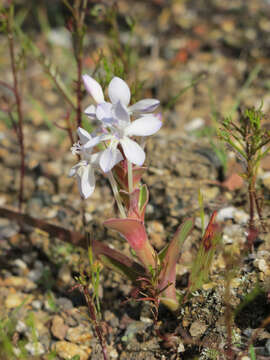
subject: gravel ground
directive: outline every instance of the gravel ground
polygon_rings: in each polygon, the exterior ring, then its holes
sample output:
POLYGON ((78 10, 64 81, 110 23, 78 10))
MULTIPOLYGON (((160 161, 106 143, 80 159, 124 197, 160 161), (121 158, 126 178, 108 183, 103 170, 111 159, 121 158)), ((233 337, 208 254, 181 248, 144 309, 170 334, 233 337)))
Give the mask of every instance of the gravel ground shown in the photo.
MULTIPOLYGON (((143 177, 150 190, 150 200, 146 214, 146 225, 151 242, 157 250, 162 249, 183 219, 190 216, 195 217, 195 228, 183 246, 181 260, 177 270, 177 287, 183 294, 187 286, 191 262, 198 250, 201 230, 198 200, 198 189, 203 193, 206 217, 217 209, 219 219, 223 224, 223 244, 217 251, 208 281, 185 304, 176 316, 161 306, 159 318, 161 332, 168 336, 162 340, 156 335, 149 304, 135 301, 123 302, 131 296, 132 284, 104 267, 101 273, 100 297, 106 342, 110 359, 215 359, 223 359, 227 340, 226 323, 226 312, 229 307, 235 314, 232 329, 232 344, 238 359, 254 359, 246 354, 252 337, 257 359, 270 359, 270 322, 260 329, 262 322, 270 316, 269 302, 270 280, 270 233, 260 233, 252 253, 242 256, 248 219, 247 186, 235 177, 231 187, 225 184, 231 175, 241 172, 241 165, 231 150, 227 148, 228 168, 226 172, 214 148, 222 145, 211 129, 226 115, 238 116, 233 110, 236 103, 242 106, 259 106, 261 102, 267 119, 270 107, 269 57, 270 5, 268 1, 171 1, 157 0, 147 2, 133 1, 132 14, 137 20, 132 37, 132 45, 138 54, 138 60, 127 80, 131 85, 135 78, 145 82, 144 97, 160 98, 164 125, 159 133, 147 142, 147 171, 143 177), (198 76, 202 76, 195 86, 184 93, 172 107, 166 107, 180 91, 198 76), (226 274, 230 270, 232 274, 229 302, 225 300, 226 274), (227 253, 231 259, 238 259, 236 267, 229 269, 227 253)), ((11 344, 15 358, 38 359, 79 359, 102 359, 101 350, 93 331, 83 297, 78 290, 71 291, 80 267, 87 267, 86 253, 36 228, 21 227, 15 222, 3 217, 0 222, 0 359, 9 359, 4 352, 6 344, 11 344)), ((69 137, 53 124, 62 125, 66 110, 65 103, 37 62, 28 60, 22 78, 25 124, 26 164, 24 213, 74 231, 89 231, 92 237, 112 246, 131 257, 128 246, 118 235, 103 228, 103 221, 113 216, 114 210, 111 192, 105 178, 98 175, 96 190, 90 200, 84 202, 80 199, 74 179, 67 177, 68 171, 77 161, 70 151, 69 137)), ((0 205, 17 209, 20 159, 16 136, 4 121, 0 121, 0 205)), ((44 34, 27 29, 37 44, 56 64, 66 83, 71 85, 76 71, 70 55, 70 41, 63 29, 55 26, 46 34, 52 44, 48 46, 44 34)), ((106 55, 110 51, 106 26, 89 20, 87 51, 84 63, 85 71, 91 74, 101 47, 106 55)), ((270 156, 262 162, 259 173, 258 188, 265 205, 263 212, 265 223, 269 226, 270 190, 270 156)), ((121 42, 126 43, 129 36, 124 19, 130 12, 130 1, 118 1, 121 42)), ((0 77, 11 82, 6 53, 6 39, 0 37, 0 77)), ((86 93, 83 102, 86 107, 90 100, 86 93)), ((1 94, 5 89, 0 87, 0 102, 3 98, 1 94)), ((8 100, 12 94, 4 93, 8 100)), ((269 127, 270 123, 266 120, 264 126, 269 127)))

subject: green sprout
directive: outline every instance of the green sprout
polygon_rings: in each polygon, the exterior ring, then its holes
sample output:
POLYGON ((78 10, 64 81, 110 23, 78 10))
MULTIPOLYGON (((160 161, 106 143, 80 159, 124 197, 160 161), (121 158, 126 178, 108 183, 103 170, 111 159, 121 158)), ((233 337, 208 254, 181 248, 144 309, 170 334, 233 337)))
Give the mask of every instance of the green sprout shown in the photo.
POLYGON ((262 119, 265 117, 260 108, 259 110, 253 108, 247 109, 240 114, 239 122, 233 121, 230 117, 225 119, 222 124, 222 127, 219 131, 219 137, 232 148, 240 159, 244 167, 244 171, 241 175, 248 184, 249 204, 249 213, 250 217, 249 224, 249 229, 247 241, 249 248, 251 248, 258 232, 254 222, 255 209, 259 217, 263 229, 265 229, 262 213, 262 204, 260 203, 256 188, 256 184, 258 171, 261 160, 270 152, 270 131, 266 131, 262 126, 262 119))

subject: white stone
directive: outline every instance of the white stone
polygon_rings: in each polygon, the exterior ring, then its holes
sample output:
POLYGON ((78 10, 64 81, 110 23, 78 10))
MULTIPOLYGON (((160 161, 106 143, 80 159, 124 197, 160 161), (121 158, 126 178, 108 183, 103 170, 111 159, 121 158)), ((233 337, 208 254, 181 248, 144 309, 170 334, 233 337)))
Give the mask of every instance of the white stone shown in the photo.
POLYGON ((237 222, 241 224, 245 224, 247 223, 249 219, 249 215, 242 210, 240 209, 236 209, 235 207, 231 206, 230 206, 219 210, 217 216, 217 221, 221 221, 221 222, 229 219, 233 219, 237 222))
POLYGON ((19 259, 15 259, 17 260, 14 260, 14 265, 15 265, 21 269, 23 270, 27 269, 27 265, 26 264, 23 260, 19 259))
POLYGON ((232 206, 228 206, 230 207, 223 208, 218 211, 217 217, 217 221, 221 221, 221 222, 229 219, 233 219, 235 210, 237 210, 232 206))
POLYGON ((114 349, 111 351, 110 352, 109 356, 110 354, 110 358, 114 359, 118 359, 118 354, 116 350, 114 349))
POLYGON ((19 320, 18 321, 16 325, 16 331, 19 333, 25 333, 27 330, 27 326, 23 321, 19 320))
POLYGON ((181 341, 178 346, 177 351, 178 353, 182 353, 186 350, 185 349, 184 345, 181 341))
POLYGON ((203 126, 205 125, 205 123, 204 119, 203 119, 199 117, 192 119, 189 123, 184 126, 186 127, 184 127, 186 131, 193 131, 197 130, 203 126))
POLYGON ((35 356, 39 355, 43 355, 45 352, 45 350, 42 344, 38 342, 34 343, 28 343, 25 345, 25 349, 32 355, 35 356))

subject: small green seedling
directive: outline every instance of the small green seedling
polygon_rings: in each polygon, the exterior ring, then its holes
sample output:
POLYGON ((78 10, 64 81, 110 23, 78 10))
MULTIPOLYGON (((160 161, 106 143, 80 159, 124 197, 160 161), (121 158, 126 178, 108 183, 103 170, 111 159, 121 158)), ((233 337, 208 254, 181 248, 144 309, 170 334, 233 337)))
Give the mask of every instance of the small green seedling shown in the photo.
POLYGON ((265 230, 265 226, 262 214, 262 204, 259 199, 256 188, 257 175, 261 160, 270 152, 270 131, 268 131, 262 127, 262 120, 264 119, 264 115, 260 109, 251 108, 246 110, 240 114, 239 122, 234 121, 230 118, 226 118, 222 123, 222 127, 219 132, 219 136, 234 150, 241 161, 244 169, 243 173, 241 175, 248 184, 249 206, 249 216, 250 214, 247 242, 248 248, 251 249, 254 241, 257 236, 259 231, 255 225, 255 211, 257 212, 263 229, 265 230))

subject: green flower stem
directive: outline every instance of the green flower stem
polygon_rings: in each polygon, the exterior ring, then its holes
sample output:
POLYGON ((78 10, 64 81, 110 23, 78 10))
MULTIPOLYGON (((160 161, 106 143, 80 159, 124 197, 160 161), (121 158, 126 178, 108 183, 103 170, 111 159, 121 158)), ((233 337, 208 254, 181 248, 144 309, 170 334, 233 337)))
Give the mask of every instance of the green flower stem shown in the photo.
POLYGON ((129 160, 128 163, 128 181, 129 193, 130 195, 133 191, 133 177, 132 168, 132 164, 129 160))
POLYGON ((115 199, 120 213, 120 215, 122 218, 126 218, 126 215, 125 210, 122 203, 120 194, 119 193, 118 187, 113 175, 112 171, 111 170, 108 174, 108 178, 110 182, 114 196, 115 199))

